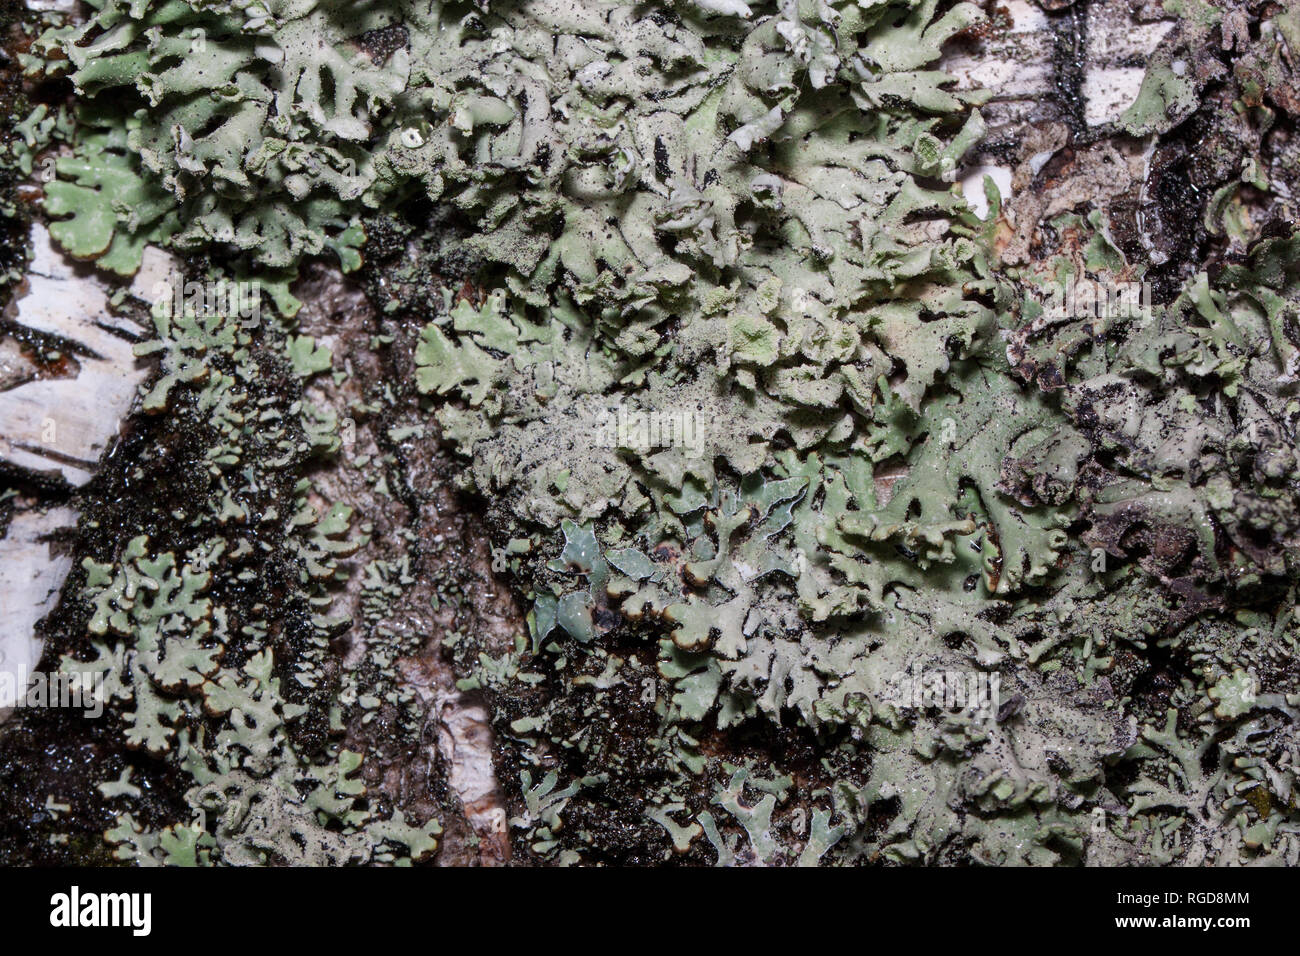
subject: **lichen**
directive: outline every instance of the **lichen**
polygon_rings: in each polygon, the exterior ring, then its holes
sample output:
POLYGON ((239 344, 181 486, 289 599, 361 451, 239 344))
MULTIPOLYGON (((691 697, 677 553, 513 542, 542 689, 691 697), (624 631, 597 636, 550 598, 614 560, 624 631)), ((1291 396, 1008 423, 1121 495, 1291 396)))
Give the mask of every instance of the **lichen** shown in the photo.
MULTIPOLYGON (((1125 239, 1103 207, 1054 213, 1033 260, 1009 269, 999 196, 981 221, 953 185, 964 155, 984 134, 985 93, 959 91, 937 64, 947 41, 984 23, 975 5, 934 0, 623 3, 352 4, 106 3, 87 22, 47 32, 42 49, 66 55, 81 102, 73 145, 45 194, 54 234, 71 252, 130 275, 146 242, 204 254, 212 275, 265 275, 285 306, 289 279, 304 260, 332 248, 383 312, 370 348, 397 352, 408 377, 364 401, 418 395, 425 421, 390 428, 393 441, 432 431, 458 459, 457 490, 483 504, 495 569, 527 608, 512 641, 452 628, 438 638, 464 693, 481 692, 491 711, 514 851, 528 863, 865 864, 1296 863, 1300 855, 1293 727, 1300 701, 1295 593, 1300 577, 1300 397, 1300 240, 1293 223, 1252 221, 1247 203, 1269 191, 1289 210, 1296 167, 1263 158, 1294 147, 1295 97, 1293 14, 1246 3, 1224 17, 1168 5, 1183 21, 1153 58, 1137 101, 1108 135, 1151 136, 1170 150, 1189 122, 1241 147, 1206 159, 1194 232, 1156 253, 1176 223, 1157 208, 1125 239), (1044 307, 1061 286, 1134 284, 1155 276, 1160 293, 1125 309, 1044 307), (1245 6, 1269 25, 1255 34, 1238 27, 1245 6)), ((86 554, 79 583, 87 640, 64 666, 99 670, 126 741, 187 773, 190 819, 145 827, 124 811, 107 835, 120 858, 147 863, 380 862, 430 855, 439 829, 361 799, 360 756, 331 736, 391 705, 402 741, 419 739, 422 706, 392 666, 405 640, 382 622, 419 573, 401 559, 345 565, 357 545, 347 504, 324 501, 305 464, 341 451, 338 417, 306 400, 311 376, 347 376, 328 345, 294 327, 292 304, 259 326, 155 306, 153 336, 137 350, 159 364, 139 409, 184 433, 192 501, 166 519, 153 513, 86 554), (363 621, 330 616, 333 589, 357 577, 363 621), (343 667, 330 641, 353 626, 368 638, 343 667)), ((1157 192, 1182 190, 1181 150, 1151 161, 1157 192)))
MULTIPOLYGON (((85 648, 62 658, 64 671, 102 676, 105 701, 120 722, 126 745, 160 759, 193 781, 185 797, 193 815, 161 827, 144 827, 125 810, 105 835, 118 859, 143 864, 339 864, 421 859, 437 848, 438 820, 408 821, 401 810, 386 813, 355 777, 363 758, 337 741, 318 741, 319 731, 365 710, 365 695, 379 690, 392 665, 372 652, 373 670, 339 680, 336 668, 324 668, 330 639, 350 622, 330 616, 331 581, 346 574, 341 562, 365 540, 350 532, 351 509, 339 503, 318 511, 310 481, 297 476, 306 460, 339 450, 337 424, 302 400, 302 382, 329 367, 329 353, 308 338, 260 329, 256 342, 238 314, 173 312, 170 298, 153 305, 156 338, 139 347, 140 354, 162 354, 158 375, 142 399, 142 409, 194 430, 178 464, 193 471, 183 503, 167 517, 184 529, 173 550, 157 550, 147 529, 164 517, 149 513, 134 537, 110 539, 105 553, 84 558, 81 596, 90 610, 85 648), (283 392, 267 391, 271 380, 284 382, 283 392), (269 350, 278 338, 282 353, 269 350)), ((138 454, 134 466, 140 481, 162 448, 138 454)))

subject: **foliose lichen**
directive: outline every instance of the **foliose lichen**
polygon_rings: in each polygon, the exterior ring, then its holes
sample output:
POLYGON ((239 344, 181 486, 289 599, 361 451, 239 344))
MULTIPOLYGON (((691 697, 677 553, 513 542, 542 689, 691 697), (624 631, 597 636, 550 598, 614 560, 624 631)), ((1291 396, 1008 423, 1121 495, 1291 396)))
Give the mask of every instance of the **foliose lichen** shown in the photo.
MULTIPOLYGON (((624 3, 233 4, 177 1, 98 6, 92 21, 46 34, 83 95, 73 147, 45 192, 57 239, 110 271, 133 273, 145 242, 291 271, 303 257, 334 248, 393 322, 421 318, 410 362, 431 423, 464 463, 459 486, 486 503, 497 569, 528 602, 527 624, 504 649, 469 631, 441 636, 465 691, 481 691, 491 708, 515 848, 525 860, 564 863, 1293 863, 1300 857, 1294 728, 1300 697, 1295 610, 1300 511, 1296 450, 1300 241, 1292 224, 1251 221, 1252 190, 1290 201, 1295 140, 1268 131, 1294 128, 1294 13, 1246 5, 1269 25, 1256 36, 1200 4, 1168 4, 1183 24, 1157 55, 1122 130, 1161 138, 1200 116, 1210 81, 1225 83, 1244 147, 1215 168, 1199 227, 1224 258, 1186 274, 1142 232, 1134 255, 1099 209, 1057 217, 1052 233, 1071 238, 1016 272, 999 261, 999 196, 981 221, 951 185, 965 153, 984 134, 983 93, 958 92, 937 63, 945 43, 984 21, 977 6, 921 0, 624 3), (1059 284, 1139 282, 1151 270, 1171 292, 1140 308, 1055 316, 1039 300, 1059 284), (970 685, 957 708, 916 693, 935 674, 970 685)), ((250 333, 226 316, 155 315, 160 370, 142 408, 201 430, 184 546, 155 549, 148 521, 84 563, 90 655, 67 660, 103 673, 129 743, 168 758, 195 780, 186 800, 202 818, 146 829, 124 814, 109 835, 122 857, 147 862, 350 862, 429 853, 437 830, 359 805, 355 753, 309 729, 340 726, 342 710, 400 690, 381 666, 340 677, 328 661, 330 589, 350 548, 346 509, 314 509, 303 458, 337 451, 336 422, 301 399, 302 378, 330 369, 329 355, 282 320, 250 333)), ((412 579, 400 564, 367 565, 362 589, 375 614, 412 579)))

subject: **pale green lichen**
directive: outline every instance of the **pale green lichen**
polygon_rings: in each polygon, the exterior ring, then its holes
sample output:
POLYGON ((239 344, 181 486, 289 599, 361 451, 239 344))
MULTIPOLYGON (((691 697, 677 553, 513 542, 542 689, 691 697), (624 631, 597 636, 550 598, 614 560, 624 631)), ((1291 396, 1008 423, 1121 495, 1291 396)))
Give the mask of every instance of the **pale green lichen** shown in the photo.
MULTIPOLYGON (((194 780, 186 796, 194 816, 157 829, 144 828, 126 811, 106 835, 118 858, 142 864, 340 864, 420 859, 437 848, 438 821, 414 824, 400 810, 386 815, 373 803, 362 803, 367 788, 355 777, 363 757, 335 743, 307 750, 292 728, 304 720, 335 721, 372 688, 356 673, 340 687, 323 670, 329 638, 348 622, 329 617, 329 581, 343 573, 339 563, 365 540, 350 533, 351 508, 337 503, 321 515, 309 502, 310 482, 292 477, 307 457, 338 450, 337 424, 302 401, 260 392, 259 382, 276 360, 296 383, 330 366, 330 353, 306 336, 281 337, 285 358, 271 358, 237 314, 197 314, 189 306, 175 316, 167 300, 152 309, 157 336, 139 348, 140 354, 162 353, 159 375, 142 399, 145 412, 201 421, 202 441, 192 448, 195 490, 179 517, 189 551, 156 551, 147 534, 138 534, 101 559, 85 558, 83 596, 90 606, 88 655, 63 657, 64 670, 102 676, 104 701, 120 716, 126 744, 154 755, 194 780), (265 602, 239 597, 269 571, 263 562, 281 563, 279 603, 315 608, 300 621, 298 643, 270 639, 287 625, 265 602), (285 667, 277 662, 278 646, 291 656, 285 667)), ((139 791, 124 783, 104 790, 106 797, 139 791)), ((277 336, 268 322, 257 337, 277 336)))
MULTIPOLYGON (((1144 710, 1119 662, 1194 618, 1221 643, 1234 629, 1200 589, 1294 581, 1295 467, 1284 437, 1295 430, 1291 336, 1278 323, 1289 307, 1289 247, 1260 245, 1254 263, 1224 277, 1238 294, 1193 284, 1176 304, 1134 321, 1031 323, 990 260, 988 233, 950 197, 921 186, 954 164, 982 127, 924 66, 971 13, 917 2, 865 10, 807 4, 698 21, 688 12, 639 48, 646 22, 617 6, 603 19, 530 6, 536 21, 558 34, 592 32, 563 81, 530 69, 529 25, 506 19, 462 78, 444 71, 449 115, 457 95, 494 96, 489 121, 456 123, 393 161, 409 172, 425 162, 428 193, 481 215, 471 246, 504 267, 502 289, 477 309, 462 301, 426 328, 416 360, 444 431, 470 459, 465 484, 492 498, 508 533, 541 532, 542 552, 513 570, 533 599, 530 643, 475 673, 500 700, 522 760, 566 759, 612 778, 570 800, 619 804, 620 786, 659 793, 645 812, 672 854, 691 854, 704 836, 720 861, 795 862, 813 846, 808 815, 851 836, 811 851, 816 858, 1013 863, 1231 857, 1240 831, 1246 848, 1294 854, 1292 811, 1278 811, 1264 831, 1242 800, 1227 832, 1208 827, 1204 802, 1232 776, 1229 762, 1183 805, 1196 834, 1170 844, 1171 825, 1150 800, 1161 757, 1141 744, 1130 719, 1144 710), (757 724, 777 732, 793 723, 841 744, 819 802, 790 807, 699 753, 698 736, 757 724), (888 695, 894 675, 940 671, 999 678, 997 719, 901 709, 888 695), (633 415, 686 409, 709 424, 698 447, 610 442, 600 423, 628 408, 633 415), (583 724, 614 712, 647 728, 634 756, 583 724), (658 96, 637 95, 636 63, 686 65, 658 96), (660 634, 656 681, 637 664, 646 627, 660 634), (1251 419, 1258 441, 1206 458, 1208 440, 1224 450, 1251 419), (1215 481, 1213 474, 1256 461, 1254 480, 1215 481), (452 163, 452 146, 477 140, 476 165, 452 163), (1205 422, 1206 392, 1223 383, 1217 423, 1205 422), (1108 767, 1136 765, 1138 783, 1114 784, 1108 767), (1144 570, 1169 590, 1143 595, 1144 570), (1227 545, 1237 556, 1230 570, 1215 558, 1227 545), (555 683, 548 696, 511 688, 555 683), (1260 387, 1236 392, 1248 373, 1260 387)), ((1089 270, 1118 279, 1127 264, 1095 215, 1084 254, 1089 270)), ((1223 721, 1241 720, 1249 704, 1212 670, 1198 691, 1223 721)), ((564 846, 597 859, 609 848, 578 827, 564 846)), ((1286 762, 1267 737, 1255 759, 1286 762)), ((462 32, 447 42, 471 50, 476 39, 462 32)))
POLYGON ((46 187, 48 210, 61 218, 51 231, 73 254, 125 275, 136 271, 146 241, 192 250, 218 243, 249 254, 255 262, 272 267, 292 266, 303 256, 337 248, 346 265, 357 265, 354 247, 362 237, 349 223, 348 208, 375 180, 366 141, 375 133, 376 118, 407 85, 405 51, 377 64, 347 39, 392 24, 388 14, 364 12, 358 5, 307 2, 177 3, 103 1, 83 25, 54 28, 41 38, 42 49, 63 53, 78 94, 81 132, 72 155, 58 160, 59 180, 46 187))
MULTIPOLYGON (((1201 108, 1210 81, 1237 83, 1252 153, 1206 207, 1204 231, 1230 242, 1231 262, 1142 313, 1052 317, 1034 295, 1068 280, 1140 280, 1103 209, 1063 213, 1050 224, 1079 241, 1012 278, 996 259, 999 202, 982 223, 947 184, 983 128, 981 93, 958 92, 935 64, 946 41, 982 21, 976 6, 928 1, 628 4, 525 1, 515 4, 347 4, 105 3, 87 25, 46 35, 70 60, 83 103, 74 148, 45 192, 56 238, 75 253, 130 274, 146 241, 288 268, 328 247, 360 266, 358 214, 417 200, 438 216, 375 280, 389 312, 420 311, 412 384, 463 465, 459 486, 486 499, 497 564, 528 602, 528 629, 503 648, 478 634, 443 635, 464 690, 482 690, 492 709, 517 852, 550 862, 830 863, 1297 862, 1295 555, 1300 548, 1296 310, 1300 297, 1295 230, 1255 231, 1242 198, 1272 183, 1257 157, 1273 117, 1260 98, 1290 82, 1277 37, 1296 35, 1291 14, 1278 14, 1231 68, 1204 42, 1220 21, 1200 4, 1157 56, 1121 129, 1163 137, 1201 108), (909 703, 897 690, 939 672, 997 685, 991 712, 909 703), (384 27, 401 35, 385 56, 361 51, 349 38, 384 27), (434 297, 431 273, 474 280, 434 297), (418 304, 392 291, 419 275, 418 304)), ((305 480, 270 502, 264 482, 339 446, 331 414, 254 391, 271 370, 297 380, 332 369, 331 350, 280 322, 252 331, 219 317, 154 315, 156 336, 138 351, 160 359, 145 411, 202 413, 206 488, 189 520, 200 551, 154 550, 146 530, 84 564, 92 643, 129 741, 175 761, 196 779, 187 799, 206 821, 146 830, 125 813, 110 835, 123 857, 149 862, 353 862, 430 852, 437 829, 359 809, 353 752, 300 753, 291 732, 312 707, 369 721, 383 699, 416 710, 389 665, 403 638, 384 629, 385 606, 416 580, 408 563, 376 559, 359 572, 370 657, 335 683, 326 671, 328 584, 352 549, 346 508, 310 513, 305 480), (276 671, 270 610, 232 621, 228 588, 251 581, 250 543, 231 529, 275 526, 296 601, 314 609, 291 678, 276 671)))

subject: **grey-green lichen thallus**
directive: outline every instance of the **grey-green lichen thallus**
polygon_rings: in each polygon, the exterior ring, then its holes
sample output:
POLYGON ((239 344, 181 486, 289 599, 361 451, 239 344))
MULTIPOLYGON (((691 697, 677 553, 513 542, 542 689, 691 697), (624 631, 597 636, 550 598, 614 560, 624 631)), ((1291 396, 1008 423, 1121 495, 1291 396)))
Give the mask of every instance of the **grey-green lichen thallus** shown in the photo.
MULTIPOLYGON (((105 479, 128 503, 166 468, 186 490, 173 508, 117 507, 113 529, 83 526, 52 649, 64 668, 101 672, 120 743, 172 781, 172 802, 136 813, 123 783, 104 839, 116 859, 141 863, 399 863, 437 859, 440 815, 404 816, 349 734, 372 711, 403 744, 422 745, 429 721, 398 639, 348 643, 420 582, 409 563, 352 563, 371 533, 315 476, 348 453, 352 425, 318 397, 363 374, 299 324, 303 275, 323 257, 361 282, 376 316, 369 347, 392 361, 353 406, 384 421, 392 442, 436 435, 456 492, 482 513, 496 575, 525 613, 506 642, 454 624, 437 636, 441 665, 490 712, 503 805, 498 824, 517 862, 748 864, 1295 864, 1299 857, 1297 620, 1300 239, 1293 224, 1258 213, 1295 188, 1300 14, 1271 3, 1168 0, 1161 15, 1173 21, 1131 107, 1099 135, 1153 144, 1131 229, 1086 204, 1053 213, 1026 266, 1001 261, 1014 228, 992 183, 981 219, 955 185, 967 153, 986 137, 990 93, 955 84, 940 56, 999 27, 980 6, 931 0, 437 3, 102 0, 84 21, 52 15, 23 61, 30 74, 74 91, 72 112, 39 107, 25 126, 30 154, 59 147, 43 205, 56 241, 111 275, 135 275, 150 244, 182 257, 191 278, 261 283, 261 320, 155 301, 138 355, 157 364, 134 415, 139 428, 105 479), (1065 287, 1138 288, 1156 283, 1121 309, 1055 293, 1065 287), (1223 152, 1169 154, 1191 123, 1223 152), (422 419, 390 426, 382 410, 408 398, 422 419), (1170 237, 1176 209, 1196 211, 1187 242, 1170 237), (363 593, 359 618, 337 609, 349 586, 363 593)), ((375 498, 412 503, 386 482, 375 498)))

